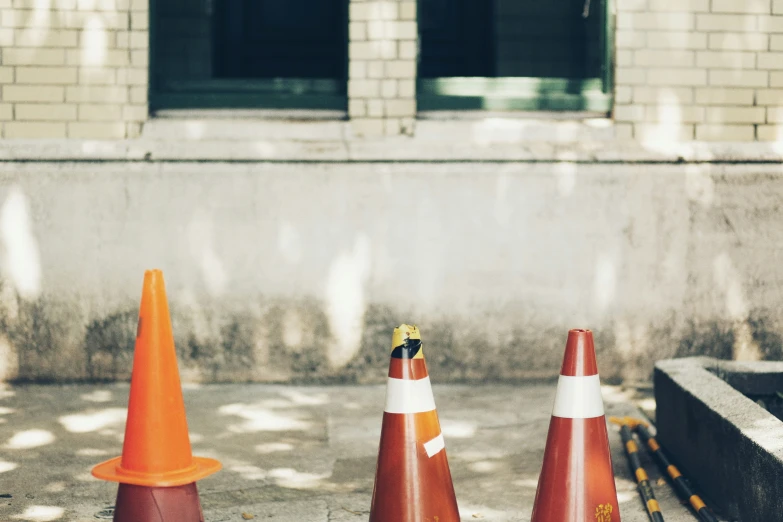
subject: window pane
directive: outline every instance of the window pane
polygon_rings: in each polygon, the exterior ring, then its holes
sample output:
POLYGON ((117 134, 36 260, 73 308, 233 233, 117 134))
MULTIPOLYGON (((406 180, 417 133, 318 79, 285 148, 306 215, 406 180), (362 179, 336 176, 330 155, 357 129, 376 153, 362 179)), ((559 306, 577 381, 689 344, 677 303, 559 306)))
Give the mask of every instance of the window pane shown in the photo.
POLYGON ((481 76, 486 77, 527 77, 584 79, 601 77, 602 56, 601 44, 604 18, 604 0, 420 0, 421 60, 418 74, 422 78, 481 76))
POLYGON ((243 0, 245 9, 242 45, 243 59, 240 75, 256 78, 338 78, 344 76, 346 43, 344 13, 341 0, 243 0))
POLYGON ((154 84, 161 85, 172 82, 230 79, 321 78, 345 80, 347 41, 347 0, 153 0, 154 36, 152 43, 154 84))

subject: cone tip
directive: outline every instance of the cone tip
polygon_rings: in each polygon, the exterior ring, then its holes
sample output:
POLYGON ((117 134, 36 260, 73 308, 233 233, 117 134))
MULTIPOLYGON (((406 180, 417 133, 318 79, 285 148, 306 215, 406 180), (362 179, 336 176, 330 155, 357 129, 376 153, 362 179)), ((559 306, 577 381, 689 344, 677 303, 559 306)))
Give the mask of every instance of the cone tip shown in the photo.
POLYGON ((392 339, 391 358, 416 359, 423 359, 423 352, 421 348, 422 345, 420 332, 417 326, 412 326, 403 324, 394 329, 392 339))
POLYGON ((595 353, 592 330, 587 329, 573 329, 569 330, 563 362, 561 370, 561 375, 568 376, 588 376, 598 374, 595 353))
POLYGON ((144 271, 144 279, 142 291, 142 294, 165 296, 165 283, 162 270, 158 269, 149 269, 144 271))
POLYGON ((154 283, 163 278, 163 274, 162 270, 158 269, 149 269, 145 271, 144 276, 145 282, 154 283))
POLYGON ((417 339, 421 340, 420 332, 417 326, 413 325, 402 324, 394 329, 392 341, 392 349, 402 345, 409 339, 417 339))

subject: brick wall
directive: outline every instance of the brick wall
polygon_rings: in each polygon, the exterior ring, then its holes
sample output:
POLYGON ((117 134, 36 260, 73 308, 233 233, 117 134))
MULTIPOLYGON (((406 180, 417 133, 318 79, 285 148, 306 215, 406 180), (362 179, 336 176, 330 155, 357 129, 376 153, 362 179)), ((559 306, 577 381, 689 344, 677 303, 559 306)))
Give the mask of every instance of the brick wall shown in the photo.
POLYGON ((148 0, 0 0, 0 136, 7 138, 86 138, 117 139, 137 136, 147 115, 148 13, 148 0))
POLYGON ((615 120, 622 135, 640 140, 674 139, 711 141, 783 140, 783 112, 778 108, 783 102, 783 0, 617 0, 616 68, 616 101, 615 120))
MULTIPOLYGON (((741 141, 783 140, 783 18, 783 0, 616 0, 617 10, 615 95, 615 117, 618 136, 642 140, 661 139, 741 141)), ((0 0, 0 138, 93 138, 116 139, 137 137, 147 114, 149 0, 0 0)), ((417 2, 406 0, 350 0, 348 110, 357 136, 413 135, 416 109, 417 27, 417 2)), ((203 76, 210 59, 206 55, 202 61, 180 60, 182 77, 203 76)), ((208 27, 200 23, 199 41, 208 27)), ((193 23, 182 29, 193 34, 193 23)))
POLYGON ((349 78, 348 82, 349 112, 355 133, 362 136, 413 134, 416 110, 415 91, 417 60, 417 19, 416 1, 376 0, 351 0, 349 14, 349 78))

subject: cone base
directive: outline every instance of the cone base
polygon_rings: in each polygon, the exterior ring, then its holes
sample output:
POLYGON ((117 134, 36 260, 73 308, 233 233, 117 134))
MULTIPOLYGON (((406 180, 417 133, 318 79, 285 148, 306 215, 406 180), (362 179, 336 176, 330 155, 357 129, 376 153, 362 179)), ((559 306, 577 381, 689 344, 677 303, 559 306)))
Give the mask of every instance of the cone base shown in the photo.
POLYGON ((196 483, 189 484, 173 487, 148 487, 126 484, 119 485, 113 522, 205 522, 200 504, 196 483))
POLYGON ((550 423, 543 466, 539 480, 531 522, 569 522, 573 521, 620 522, 620 513, 617 498, 605 417, 582 419, 553 417, 550 423))
POLYGON ((157 474, 132 474, 123 473, 121 467, 122 457, 116 457, 95 466, 92 471, 92 475, 99 479, 133 485, 151 487, 171 487, 184 485, 196 482, 220 470, 222 466, 217 460, 200 457, 193 457, 194 468, 188 470, 157 474))
POLYGON ((423 445, 441 432, 437 414, 434 410, 426 413, 402 414, 384 413, 378 461, 369 522, 460 522, 460 517, 445 448, 430 456, 423 445))

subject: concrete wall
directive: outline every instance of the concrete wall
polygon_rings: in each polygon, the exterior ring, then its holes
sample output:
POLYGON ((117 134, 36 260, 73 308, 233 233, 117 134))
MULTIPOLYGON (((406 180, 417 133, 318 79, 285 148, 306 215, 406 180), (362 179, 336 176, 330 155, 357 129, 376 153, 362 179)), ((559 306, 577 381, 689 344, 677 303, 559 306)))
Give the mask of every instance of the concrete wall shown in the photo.
POLYGON ((513 164, 493 163, 438 164, 202 164, 141 162, 128 164, 0 164, 0 333, 0 375, 6 379, 64 380, 128 378, 143 271, 154 266, 165 270, 182 372, 185 380, 381 382, 386 374, 391 328, 404 321, 421 325, 430 370, 436 381, 551 377, 557 375, 568 327, 591 327, 595 332, 603 380, 648 380, 655 359, 696 354, 742 359, 781 358, 781 250, 782 166, 513 164))

